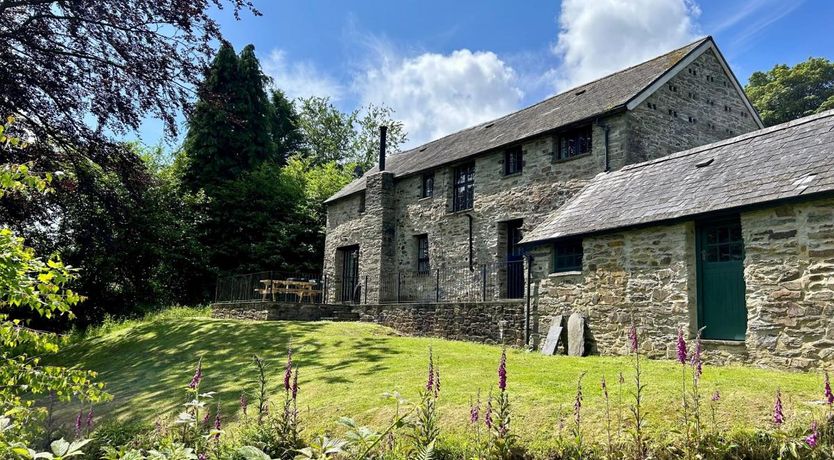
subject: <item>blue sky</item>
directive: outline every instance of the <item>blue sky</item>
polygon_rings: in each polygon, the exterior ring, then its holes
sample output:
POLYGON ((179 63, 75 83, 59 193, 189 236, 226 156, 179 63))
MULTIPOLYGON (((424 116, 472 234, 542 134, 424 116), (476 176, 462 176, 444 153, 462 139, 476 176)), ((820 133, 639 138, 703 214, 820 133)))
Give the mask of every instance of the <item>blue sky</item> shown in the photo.
MULTIPOLYGON (((772 0, 682 0, 446 1, 279 1, 255 0, 263 16, 244 14, 238 22, 226 11, 215 11, 225 36, 238 50, 252 42, 266 72, 274 78, 275 84, 293 97, 328 96, 344 111, 369 103, 392 106, 409 131, 409 146, 509 113, 560 91, 662 53, 704 35, 712 35, 742 84, 753 71, 769 69, 777 63, 794 64, 812 55, 834 59, 834 39, 831 30, 834 2, 823 0, 790 1, 772 0)), ((161 123, 148 119, 138 133, 126 136, 154 145, 161 140, 161 123)))

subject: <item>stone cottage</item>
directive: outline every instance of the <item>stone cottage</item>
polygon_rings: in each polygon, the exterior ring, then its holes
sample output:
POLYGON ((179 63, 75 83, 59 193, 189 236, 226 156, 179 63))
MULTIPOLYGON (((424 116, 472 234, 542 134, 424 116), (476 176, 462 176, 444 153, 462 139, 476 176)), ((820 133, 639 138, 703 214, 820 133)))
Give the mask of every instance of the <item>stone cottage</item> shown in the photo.
POLYGON ((780 367, 809 368, 834 358, 834 118, 834 110, 598 175, 579 193, 524 236, 522 243, 530 247, 534 310, 544 324, 554 315, 581 311, 587 316, 594 345, 601 354, 625 351, 626 330, 633 321, 642 330, 647 353, 670 357, 677 328, 684 325, 692 335, 701 328, 709 352, 720 359, 741 360, 780 367), (566 254, 575 254, 572 268, 562 261, 566 254))
POLYGON ((678 326, 685 326, 691 336, 702 329, 710 355, 719 360, 744 360, 785 367, 810 367, 831 356, 834 342, 834 196, 834 170, 831 166, 834 117, 829 113, 766 130, 713 40, 707 37, 679 49, 557 95, 525 109, 392 156, 329 199, 324 267, 326 301, 358 303, 362 319, 388 324, 412 333, 536 345, 556 316, 579 312, 585 315, 591 352, 610 354, 624 351, 625 330, 633 320, 643 333, 647 353, 666 357, 678 326))
POLYGON ((525 109, 436 140, 388 158, 383 171, 376 167, 327 200, 327 229, 324 266, 326 302, 359 302, 369 304, 409 301, 483 301, 524 298, 526 286, 521 238, 601 172, 619 170, 625 166, 762 128, 761 122, 713 40, 708 36, 669 53, 557 95, 525 109))

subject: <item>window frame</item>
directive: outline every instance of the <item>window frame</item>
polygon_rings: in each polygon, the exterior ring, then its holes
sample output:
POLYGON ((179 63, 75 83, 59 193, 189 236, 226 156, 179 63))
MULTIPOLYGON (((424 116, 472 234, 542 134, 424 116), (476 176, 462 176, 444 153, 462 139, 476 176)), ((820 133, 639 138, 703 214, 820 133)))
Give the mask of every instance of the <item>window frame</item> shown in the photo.
POLYGON ((417 273, 422 274, 427 274, 431 272, 430 256, 428 234, 422 234, 420 235, 415 235, 417 251, 417 273))
POLYGON ((433 197, 434 183, 435 176, 433 171, 428 173, 424 173, 421 178, 421 198, 429 198, 433 197), (427 188, 427 182, 431 181, 430 182, 431 186, 427 188))
POLYGON ((458 212, 474 209, 474 185, 475 165, 474 161, 454 167, 452 178, 452 187, 453 191, 452 196, 452 208, 453 212, 458 212))
POLYGON ((553 265, 551 273, 582 272, 584 253, 583 243, 581 238, 570 238, 564 240, 558 241, 553 244, 553 265))
POLYGON ((593 129, 592 125, 586 125, 559 133, 556 137, 556 144, 554 150, 554 161, 560 161, 567 160, 590 154, 593 152, 593 129), (573 141, 581 145, 576 153, 570 154, 566 151, 568 148, 567 144, 563 147, 563 142, 569 142, 573 141), (585 151, 582 150, 582 139, 587 139, 587 147, 585 151))
POLYGON ((504 151, 504 175, 507 176, 523 173, 523 149, 521 145, 517 145, 509 148, 504 151))

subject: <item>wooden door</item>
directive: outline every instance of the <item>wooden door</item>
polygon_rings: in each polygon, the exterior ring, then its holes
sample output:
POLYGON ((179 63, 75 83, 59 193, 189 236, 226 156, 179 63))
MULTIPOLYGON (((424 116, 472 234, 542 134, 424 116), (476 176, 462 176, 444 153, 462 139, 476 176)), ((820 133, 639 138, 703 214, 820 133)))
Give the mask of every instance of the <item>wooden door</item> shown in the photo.
POLYGON ((747 312, 745 300, 744 265, 744 246, 739 218, 708 222, 699 226, 697 242, 698 250, 698 289, 699 327, 704 327, 703 337, 709 339, 734 340, 744 340, 747 326, 747 312))

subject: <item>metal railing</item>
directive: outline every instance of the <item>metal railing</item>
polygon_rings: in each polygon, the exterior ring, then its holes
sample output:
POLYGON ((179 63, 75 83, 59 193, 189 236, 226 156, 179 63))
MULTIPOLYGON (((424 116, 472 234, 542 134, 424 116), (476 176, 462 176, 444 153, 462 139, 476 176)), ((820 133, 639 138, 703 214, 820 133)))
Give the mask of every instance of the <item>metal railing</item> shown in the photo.
POLYGON ((215 303, 272 302, 322 303, 327 287, 327 279, 320 274, 301 273, 274 271, 260 272, 220 277, 217 282, 215 294, 215 303))
POLYGON ((365 304, 370 302, 389 303, 482 302, 509 299, 523 299, 526 291, 523 260, 461 267, 444 267, 427 271, 399 271, 386 274, 379 281, 379 285, 366 274, 361 273, 349 279, 334 278, 329 280, 326 275, 268 271, 222 277, 217 280, 215 303, 283 302, 304 303, 324 303, 328 302, 365 304))
POLYGON ((525 285, 523 260, 508 262, 479 265, 472 267, 446 267, 423 272, 413 271, 399 271, 388 276, 381 280, 379 301, 382 303, 390 302, 401 303, 430 302, 481 302, 524 297, 525 285))

